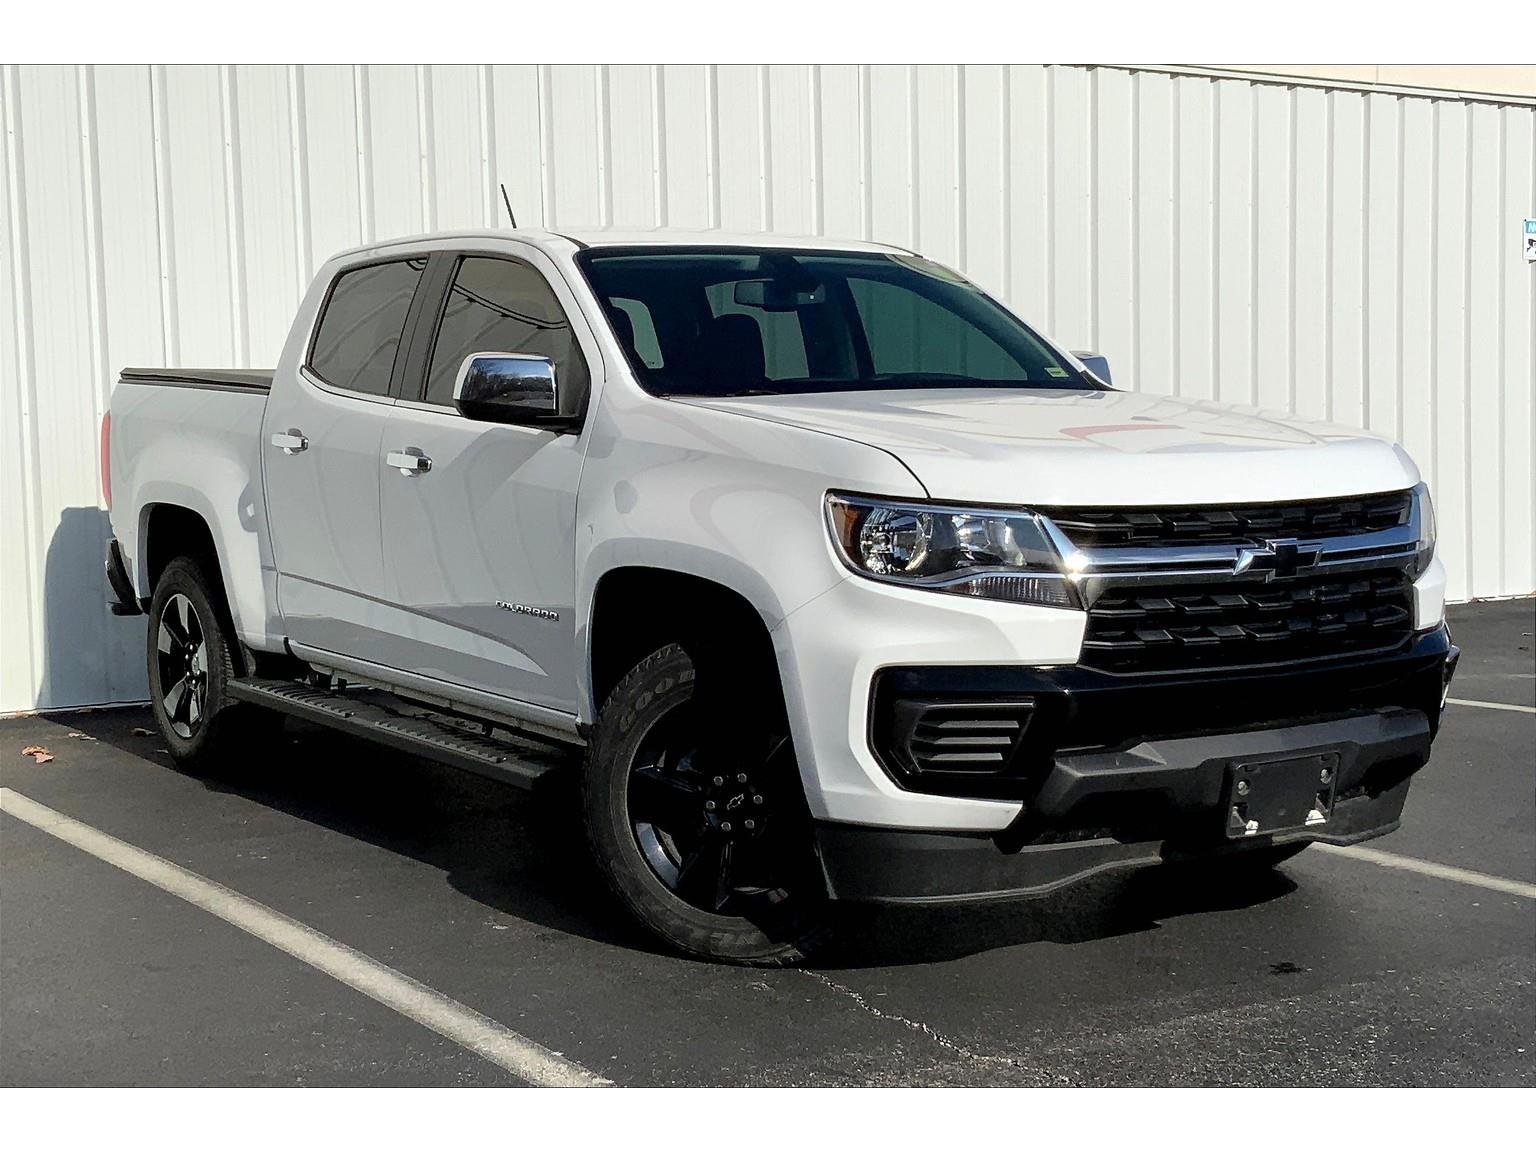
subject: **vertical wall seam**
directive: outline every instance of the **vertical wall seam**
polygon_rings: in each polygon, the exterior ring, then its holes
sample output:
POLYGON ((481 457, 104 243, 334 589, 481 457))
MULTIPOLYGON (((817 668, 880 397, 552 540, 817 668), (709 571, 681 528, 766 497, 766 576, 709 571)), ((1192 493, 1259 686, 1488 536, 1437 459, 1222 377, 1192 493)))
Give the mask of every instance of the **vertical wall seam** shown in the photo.
MULTIPOLYGON (((1505 525, 1507 510, 1507 466, 1506 437, 1503 432, 1507 399, 1506 382, 1506 327, 1504 322, 1507 297, 1507 276, 1497 275, 1497 310, 1496 314, 1498 419, 1496 487, 1496 524, 1505 525)), ((1507 161, 1504 127, 1506 118, 1504 111, 1499 109, 1496 136, 1498 163, 1496 219, 1501 222, 1510 218, 1507 213, 1507 161)), ((1497 584, 1503 585, 1508 562, 1508 541, 1503 531, 1497 533, 1498 567, 1497 584)), ((1496 251, 1502 240, 1495 231, 1496 251)))
POLYGON ((860 235, 863 240, 871 239, 873 235, 873 195, 871 175, 872 167, 872 118, 870 92, 871 82, 871 65, 858 65, 858 93, 859 143, 860 235))
POLYGON ((93 391, 94 411, 98 424, 108 408, 112 383, 109 379, 104 271, 105 256, 101 215, 101 190, 94 65, 82 65, 77 68, 79 111, 81 122, 81 156, 87 236, 87 271, 92 369, 95 385, 93 391))
POLYGON ((356 178, 358 195, 360 232, 363 243, 371 243, 376 239, 374 194, 371 174, 371 150, 372 128, 371 89, 369 66, 365 64, 353 65, 353 84, 356 178))
MULTIPOLYGON (((93 429, 99 428, 108 404, 110 389, 106 382, 105 351, 106 335, 99 199, 99 168, 96 152, 96 126, 93 65, 76 66, 77 108, 80 150, 82 209, 84 215, 89 358, 94 385, 91 391, 93 429)), ((93 699, 105 700, 113 698, 112 682, 114 671, 103 658, 89 669, 96 679, 87 690, 93 699)), ((98 649, 104 657, 111 644, 106 617, 93 614, 90 621, 98 649)), ((93 545, 98 553, 105 544, 108 530, 100 527, 93 545)), ((93 497, 99 499, 101 485, 93 485, 93 497)))
POLYGON ((432 65, 417 65, 415 69, 416 77, 416 98, 420 192, 424 232, 435 231, 437 215, 435 168, 435 121, 433 103, 432 65))
POLYGON ((1169 266, 1171 371, 1173 396, 1184 395, 1182 344, 1182 289, 1180 273, 1182 248, 1183 168, 1182 100, 1183 90, 1179 77, 1170 79, 1171 158, 1171 186, 1170 190, 1172 259, 1169 266))
POLYGON ((759 183, 761 227, 763 231, 771 231, 773 227, 773 198, 772 194, 773 166, 770 113, 771 97, 771 79, 768 64, 757 66, 757 85, 760 177, 759 183))
POLYGON ((1043 165, 1045 208, 1045 245, 1044 260, 1045 290, 1044 295, 1045 325, 1048 330, 1054 330, 1056 318, 1055 219, 1055 142, 1056 132, 1055 95, 1056 71, 1054 66, 1046 66, 1044 70, 1045 88, 1044 112, 1045 122, 1045 155, 1043 165))
POLYGON ((312 242, 310 223, 308 181, 307 114, 302 65, 290 65, 287 69, 287 93, 289 108, 290 144, 292 151, 292 167, 297 279, 297 294, 301 299, 311 278, 312 242))
POLYGON ((1405 292, 1404 288, 1406 263, 1403 258, 1406 235, 1406 200, 1405 129, 1406 101, 1400 96, 1395 102, 1397 147, 1396 156, 1396 246, 1398 255, 1395 291, 1395 330, 1397 371, 1394 385, 1396 397, 1394 439, 1400 444, 1404 439, 1406 394, 1404 381, 1406 357, 1405 326, 1405 292))
POLYGON ((1220 250, 1222 203, 1220 184, 1221 144, 1221 99, 1223 88, 1219 82, 1212 80, 1210 84, 1212 99, 1209 125, 1210 149, 1210 175, 1212 206, 1210 218, 1210 280, 1212 288, 1209 298, 1211 343, 1211 390, 1213 399, 1221 398, 1221 343, 1220 304, 1222 289, 1220 250))
POLYGON ((550 230, 556 226, 555 182, 553 144, 552 76, 550 65, 536 65, 536 89, 538 120, 538 150, 540 174, 541 206, 541 225, 550 230))
POLYGON ((1324 404, 1325 418, 1332 421, 1335 411, 1334 332, 1334 223, 1336 212, 1334 201, 1334 153, 1335 119, 1334 92, 1325 95, 1325 154, 1324 173, 1325 249, 1324 302, 1325 327, 1324 338, 1325 357, 1324 364, 1324 404))
POLYGON ((1011 140, 1012 118, 1012 65, 1005 64, 1001 67, 999 123, 999 158, 1000 242, 1003 255, 1002 270, 1002 288, 1004 300, 1013 307, 1013 258, 1012 195, 1012 155, 1011 140))
POLYGON ((1360 350, 1361 404, 1361 426, 1368 429, 1372 427, 1372 400, 1371 311, 1370 307, 1371 287, 1370 262, 1372 233, 1371 228, 1372 156, 1372 100, 1367 94, 1360 97, 1362 107, 1362 193, 1358 216, 1358 223, 1361 239, 1359 258, 1360 262, 1360 308, 1362 341, 1360 350))
POLYGON ((174 241, 171 228, 173 190, 170 176, 168 127, 166 120, 164 85, 164 65, 150 65, 150 85, 154 175, 156 196, 156 220, 159 262, 161 307, 164 322, 162 332, 166 367, 180 367, 180 345, 177 297, 174 273, 174 241))
MULTIPOLYGON (((1130 203, 1126 206, 1130 211, 1129 283, 1130 287, 1130 378, 1137 388, 1141 386, 1141 194, 1141 80, 1145 72, 1131 72, 1130 77, 1130 203)), ((1098 156, 1098 72, 1095 71, 1092 92, 1092 133, 1095 139, 1088 153, 1097 190, 1099 169, 1098 156)), ((1098 194, 1094 196, 1094 240, 1092 244, 1092 271, 1096 282, 1102 274, 1098 244, 1098 194)), ((1098 351, 1098 293, 1095 289, 1090 331, 1093 349, 1098 351)))
POLYGON ((1439 452, 1438 415, 1441 378, 1439 366, 1439 203, 1440 199, 1439 182, 1441 164, 1440 149, 1440 108, 1431 106, 1430 235, 1430 277, 1429 308, 1430 348, 1429 385, 1430 433, 1429 437, 1431 486, 1436 491, 1439 487, 1439 452))
POLYGON ((823 129, 821 104, 822 90, 820 65, 812 64, 808 66, 808 118, 810 161, 810 181, 809 194, 811 217, 812 235, 822 235, 824 231, 824 188, 822 147, 823 129))
POLYGON ((966 273, 969 269, 967 190, 968 173, 966 150, 966 65, 958 64, 954 66, 954 84, 955 92, 953 126, 955 160, 954 173, 956 249, 959 269, 966 273))
POLYGON ((230 307, 235 363, 241 367, 249 366, 249 328, 245 274, 243 190, 238 127, 238 87, 233 65, 221 65, 219 70, 224 162, 222 170, 225 188, 227 239, 229 258, 230 307))
POLYGON ((1464 120, 1463 233, 1462 285, 1460 314, 1463 366, 1461 395, 1464 482, 1462 486, 1466 574, 1465 587, 1470 590, 1476 586, 1476 550, 1474 538, 1473 460, 1472 427, 1472 359, 1473 333, 1471 325, 1470 293, 1473 253, 1473 165, 1475 146, 1475 128, 1472 104, 1463 104, 1462 111, 1464 120))
POLYGON ((706 65, 705 79, 706 173, 707 195, 707 220, 711 229, 720 227, 722 216, 722 196, 720 166, 719 106, 718 95, 718 64, 706 65))
POLYGON ((918 69, 918 65, 909 65, 907 77, 907 120, 908 138, 907 175, 909 202, 909 233, 910 247, 915 251, 921 246, 921 198, 918 174, 919 170, 918 69))
POLYGON ((480 157, 482 225, 490 230, 499 228, 499 213, 504 210, 498 186, 495 148, 494 84, 490 65, 478 65, 476 69, 480 157))
MULTIPOLYGON (((597 157, 597 176, 599 199, 599 223, 604 226, 611 225, 613 217, 612 143, 610 76, 608 64, 596 66, 595 91, 598 138, 597 157)), ((717 216, 712 219, 712 224, 717 220, 717 216)))
POLYGON ((1249 85, 1249 140, 1248 144, 1249 182, 1249 255, 1250 259, 1248 283, 1249 365, 1248 383, 1250 403, 1256 407, 1259 403, 1259 281, 1260 272, 1258 212, 1254 210, 1259 182, 1258 151, 1258 117, 1259 101, 1256 97, 1257 85, 1249 85))
POLYGON ((20 110, 20 81, 18 65, 4 65, 3 70, 5 97, 7 178, 9 187, 15 338, 20 379, 17 396, 21 452, 23 535, 21 558, 27 590, 28 695, 34 704, 43 704, 46 690, 46 655, 40 611, 42 583, 38 572, 38 551, 42 530, 42 509, 38 461, 35 350, 30 250, 26 204, 24 136, 20 110))
POLYGON ((1299 335, 1297 322, 1298 216, 1299 181, 1298 177, 1299 151, 1297 89, 1292 86, 1287 89, 1287 123, 1289 170, 1288 234, 1287 239, 1287 308, 1288 328, 1286 381, 1288 410, 1294 412, 1297 407, 1298 392, 1297 381, 1298 347, 1299 335))
POLYGON ((653 184, 655 223, 659 226, 665 226, 668 221, 668 212, 666 148, 667 144, 666 110, 664 65, 652 65, 650 71, 650 91, 652 119, 653 184))

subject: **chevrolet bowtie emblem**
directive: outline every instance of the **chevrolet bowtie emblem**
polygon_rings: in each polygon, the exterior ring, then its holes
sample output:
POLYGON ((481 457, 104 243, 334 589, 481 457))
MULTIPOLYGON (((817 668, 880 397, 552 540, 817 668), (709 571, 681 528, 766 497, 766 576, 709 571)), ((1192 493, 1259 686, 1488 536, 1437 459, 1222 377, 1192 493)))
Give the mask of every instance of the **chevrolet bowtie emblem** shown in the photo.
POLYGON ((1265 579, 1294 576, 1302 569, 1309 568, 1317 563, 1321 553, 1320 545, 1300 545, 1296 539, 1265 540, 1263 547, 1243 547, 1238 550, 1234 573, 1238 575, 1262 573, 1265 579))

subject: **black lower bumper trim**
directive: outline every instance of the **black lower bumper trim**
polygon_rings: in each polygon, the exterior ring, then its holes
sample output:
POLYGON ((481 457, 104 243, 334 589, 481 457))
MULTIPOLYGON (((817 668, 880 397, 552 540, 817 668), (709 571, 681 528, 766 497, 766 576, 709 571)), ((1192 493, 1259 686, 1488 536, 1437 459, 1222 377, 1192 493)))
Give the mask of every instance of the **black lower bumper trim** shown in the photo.
POLYGON ((1394 708, 1360 716, 1283 728, 1147 742, 1125 751, 1059 757, 1044 781, 1036 801, 1012 827, 996 836, 914 831, 832 823, 817 824, 816 836, 829 893, 835 899, 889 903, 968 902, 1036 895, 1106 870, 1169 859, 1215 856, 1251 847, 1307 840, 1349 845, 1396 829, 1412 774, 1427 761, 1431 737, 1428 718, 1419 710, 1394 708), (1301 754, 1335 752, 1339 764, 1334 806, 1325 825, 1230 842, 1224 836, 1223 786, 1228 765, 1253 756, 1301 754), (1084 818, 1119 820, 1107 828, 1095 829, 1084 818))

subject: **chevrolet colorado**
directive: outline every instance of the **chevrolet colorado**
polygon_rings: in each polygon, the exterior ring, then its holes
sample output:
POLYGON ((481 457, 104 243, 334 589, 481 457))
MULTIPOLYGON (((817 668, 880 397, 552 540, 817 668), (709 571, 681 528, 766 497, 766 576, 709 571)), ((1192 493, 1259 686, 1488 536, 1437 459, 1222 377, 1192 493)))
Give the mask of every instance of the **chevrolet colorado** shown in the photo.
POLYGON ((670 946, 695 955, 744 963, 793 963, 824 934, 836 901, 960 902, 1038 893, 1105 869, 1173 859, 1266 869, 1316 841, 1351 844, 1396 828, 1412 774, 1426 762, 1454 664, 1429 494, 1404 450, 1368 433, 1258 411, 1112 389, 1103 358, 1065 351, 952 270, 894 246, 712 233, 481 231, 391 241, 339 254, 318 271, 274 371, 124 369, 102 431, 103 472, 114 529, 106 563, 118 613, 147 613, 147 667, 155 719, 174 758, 196 770, 236 754, 287 713, 521 786, 576 775, 590 848, 620 904, 670 946))

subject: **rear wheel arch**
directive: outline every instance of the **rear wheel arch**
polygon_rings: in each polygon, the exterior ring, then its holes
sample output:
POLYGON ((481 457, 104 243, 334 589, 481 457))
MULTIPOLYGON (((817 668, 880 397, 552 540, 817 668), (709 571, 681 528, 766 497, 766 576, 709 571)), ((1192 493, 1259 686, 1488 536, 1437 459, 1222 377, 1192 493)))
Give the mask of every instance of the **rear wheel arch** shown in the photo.
MULTIPOLYGON (((196 564, 206 576, 216 612, 231 637, 237 636, 220 552, 209 521, 199 512, 184 505, 162 502, 148 505, 143 509, 140 535, 142 586, 146 602, 152 599, 166 568, 178 558, 184 558, 196 564)), ((251 656, 238 642, 233 656, 238 674, 244 674, 251 656)))

